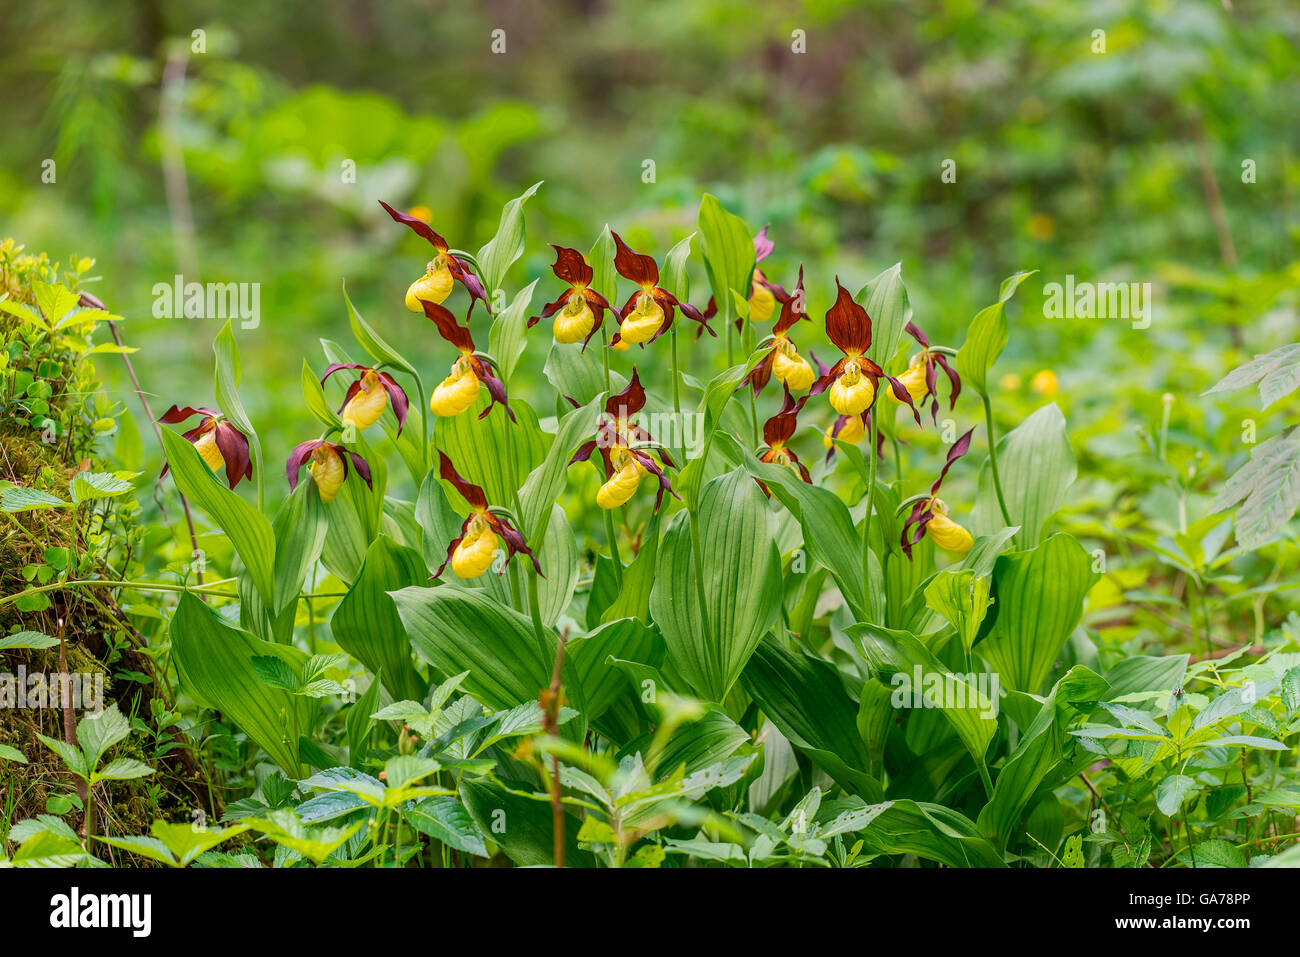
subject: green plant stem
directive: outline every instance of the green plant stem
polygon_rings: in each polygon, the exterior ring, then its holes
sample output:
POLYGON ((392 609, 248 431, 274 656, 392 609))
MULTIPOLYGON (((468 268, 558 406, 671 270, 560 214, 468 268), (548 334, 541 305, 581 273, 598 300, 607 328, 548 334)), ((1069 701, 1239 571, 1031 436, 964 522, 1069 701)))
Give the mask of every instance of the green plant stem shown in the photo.
POLYGON ((32 586, 22 591, 0 598, 0 607, 28 595, 52 591, 69 587, 81 587, 102 586, 147 591, 178 592, 191 592, 197 594, 210 594, 222 597, 234 597, 231 593, 217 589, 218 585, 233 583, 237 579, 228 578, 202 586, 171 585, 164 583, 98 579, 64 581, 56 582, 41 586, 32 586))
POLYGON ((863 520, 862 547, 863 595, 863 609, 865 613, 870 606, 870 533, 874 507, 874 496, 877 468, 877 458, 876 451, 878 431, 878 415, 875 407, 877 396, 873 401, 870 416, 872 424, 870 442, 867 454, 869 462, 868 469, 868 485, 866 499, 866 508, 863 520))
MULTIPOLYGON (((604 375, 605 390, 607 397, 612 391, 609 353, 608 336, 602 324, 601 336, 602 340, 602 348, 601 352, 602 356, 604 375)), ((674 355, 675 357, 675 330, 673 330, 672 335, 673 337, 674 355)))
POLYGON ((612 510, 602 509, 604 517, 607 538, 611 552, 616 584, 617 588, 621 590, 622 586, 622 563, 617 541, 616 529, 613 521, 612 510))
POLYGON ((421 460, 427 470, 432 465, 431 454, 431 410, 422 380, 417 374, 415 378, 417 393, 420 404, 420 412, 423 435, 423 446, 421 452, 421 460))
POLYGON ((1004 498, 997 461, 996 444, 996 438, 990 401, 988 395, 982 395, 983 405, 985 413, 990 465, 996 495, 1004 523, 1008 528, 1013 524, 1004 498))

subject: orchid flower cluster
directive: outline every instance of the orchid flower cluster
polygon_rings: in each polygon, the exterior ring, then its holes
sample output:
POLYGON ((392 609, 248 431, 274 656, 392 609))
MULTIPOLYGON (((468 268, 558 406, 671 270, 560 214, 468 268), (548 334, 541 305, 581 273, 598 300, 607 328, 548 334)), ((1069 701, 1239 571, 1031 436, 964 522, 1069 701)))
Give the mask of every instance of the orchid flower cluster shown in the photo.
MULTIPOLYGON (((814 479, 790 445, 808 400, 825 393, 836 418, 824 438, 828 461, 839 446, 859 444, 869 433, 877 436, 875 454, 882 458, 884 435, 874 424, 880 397, 910 410, 918 427, 926 400, 937 423, 940 370, 949 382, 949 408, 954 408, 962 384, 949 358, 953 350, 935 346, 914 322, 905 329, 920 347, 901 376, 893 376, 869 357, 873 320, 836 277, 836 300, 825 315, 825 335, 842 356, 828 367, 795 343, 799 323, 809 322, 802 264, 791 292, 771 281, 759 266, 776 248, 764 227, 754 239, 754 263, 745 314, 735 320, 739 328, 775 320, 741 383, 757 400, 773 379, 782 386, 781 408, 763 426, 758 461, 786 466, 804 483, 814 479)), ((615 272, 638 287, 619 308, 593 287, 594 268, 577 249, 551 244, 557 258, 550 270, 566 287, 526 324, 529 329, 550 318, 555 343, 586 350, 610 313, 617 327, 602 347, 619 353, 634 345, 645 348, 670 331, 678 312, 716 339, 710 320, 719 312, 712 298, 704 312, 663 288, 657 260, 630 247, 617 232, 611 232, 615 272)), ((495 359, 477 348, 469 323, 478 300, 491 310, 487 294, 467 255, 457 253, 425 220, 381 203, 390 217, 430 243, 435 253, 405 293, 405 307, 428 318, 457 355, 429 398, 429 412, 438 417, 457 417, 475 406, 484 388, 490 400, 478 417, 487 417, 498 404, 515 421, 495 359), (471 299, 464 325, 443 305, 458 283, 471 299)), ((626 389, 608 396, 595 436, 581 444, 569 463, 588 461, 598 450, 604 475, 594 503, 607 512, 629 504, 647 474, 656 479, 656 512, 667 494, 677 498, 667 471, 678 467, 668 450, 633 420, 646 406, 646 393, 634 364, 626 389)), ((489 504, 484 490, 461 477, 446 452, 438 451, 440 476, 459 492, 472 509, 434 578, 440 577, 448 564, 459 578, 475 578, 494 566, 503 541, 506 549, 504 566, 514 554, 526 554, 540 575, 541 567, 508 507, 489 504)), ((410 398, 388 370, 355 363, 332 363, 319 382, 347 372, 353 376, 337 415, 345 430, 366 431, 391 409, 399 436, 408 416, 410 398)), ((248 437, 216 409, 172 406, 159 421, 174 424, 199 415, 199 424, 183 434, 213 471, 223 471, 229 489, 253 475, 248 437)), ((929 494, 913 497, 900 544, 907 557, 923 535, 958 557, 972 548, 972 535, 951 518, 937 491, 950 468, 970 447, 970 431, 955 442, 929 494)), ((285 473, 292 491, 305 465, 326 505, 336 499, 351 469, 372 486, 371 465, 357 452, 327 435, 298 444, 287 459, 285 473)))

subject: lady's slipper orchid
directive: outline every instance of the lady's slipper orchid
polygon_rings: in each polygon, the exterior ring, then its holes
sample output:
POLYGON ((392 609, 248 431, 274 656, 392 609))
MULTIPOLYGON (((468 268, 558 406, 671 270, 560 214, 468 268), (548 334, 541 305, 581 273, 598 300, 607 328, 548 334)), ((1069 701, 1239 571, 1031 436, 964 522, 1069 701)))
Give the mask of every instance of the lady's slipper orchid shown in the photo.
POLYGON ((553 323, 554 338, 557 343, 569 344, 581 341, 583 352, 589 341, 602 326, 605 309, 613 309, 603 297, 589 287, 595 272, 577 250, 552 244, 558 257, 552 269, 556 276, 570 285, 569 289, 543 308, 541 315, 531 318, 527 324, 530 328, 542 318, 549 318, 559 312, 553 323))
MULTIPOLYGON (((804 396, 795 401, 787 384, 784 388, 783 403, 779 411, 764 424, 763 436, 766 447, 759 454, 759 460, 765 463, 785 465, 792 469, 805 483, 811 484, 811 477, 807 468, 787 446, 797 427, 797 417, 808 397, 804 396)), ((759 481, 760 486, 770 498, 770 493, 765 484, 759 481)))
MULTIPOLYGON (((910 321, 904 329, 922 346, 921 351, 912 357, 907 370, 899 377, 914 403, 923 401, 927 396, 932 398, 931 404, 932 420, 937 421, 938 403, 936 366, 943 369, 950 383, 950 410, 954 408, 961 389, 960 378, 944 352, 935 350, 925 333, 910 321)), ((900 401, 891 393, 886 393, 892 401, 900 401)))
POLYGON ((449 244, 422 219, 400 212, 381 200, 380 204, 396 222, 402 223, 433 245, 438 252, 427 265, 425 274, 410 285, 404 298, 407 308, 417 313, 422 311, 421 303, 426 301, 441 304, 450 294, 456 281, 460 281, 471 297, 469 313, 471 314, 476 300, 481 299, 487 304, 488 300, 482 283, 464 262, 449 252, 449 244))
POLYGON ((527 545, 522 535, 503 518, 493 512, 481 487, 471 484, 459 476, 447 455, 440 451, 440 476, 452 484, 473 509, 462 525, 460 535, 448 545, 446 559, 432 577, 439 578, 449 562, 457 576, 463 579, 477 578, 491 567, 499 547, 503 539, 507 549, 506 563, 516 553, 526 554, 532 561, 538 574, 542 574, 537 558, 527 545))
POLYGON ((492 401, 477 417, 482 418, 490 413, 495 404, 500 402, 513 422, 515 417, 507 402, 504 384, 493 375, 489 359, 476 351, 470 330, 459 325, 451 312, 440 305, 425 300, 423 307, 426 314, 437 326, 442 337, 458 349, 461 355, 452 365, 448 376, 435 388, 430 400, 430 409, 436 416, 451 417, 463 413, 477 400, 482 384, 487 386, 492 401))
POLYGON ((398 425, 397 434, 400 435, 408 413, 409 401, 406 394, 389 373, 379 371, 361 364, 351 363, 334 363, 327 367, 321 380, 322 387, 331 374, 343 370, 359 370, 363 373, 350 386, 338 414, 344 423, 353 425, 357 430, 364 430, 376 422, 391 402, 398 425))
POLYGON ((845 355, 813 384, 809 394, 816 395, 830 388, 829 402, 839 415, 857 415, 869 409, 875 400, 880 377, 887 379, 896 398, 911 408, 918 424, 920 420, 910 394, 902 383, 886 374, 879 366, 865 355, 871 344, 872 328, 870 319, 865 309, 856 302, 836 278, 838 298, 826 316, 827 336, 845 355))
POLYGON ((773 328, 769 351, 763 361, 746 376, 756 396, 773 376, 792 391, 803 392, 809 389, 818 377, 811 363, 800 354, 788 335, 789 330, 801 319, 812 320, 801 310, 805 300, 803 293, 803 270, 801 265, 798 282, 794 295, 786 295, 782 301, 781 316, 773 328))
POLYGON ((939 476, 931 485, 929 496, 920 496, 913 504, 903 527, 901 541, 903 551, 911 560, 911 549, 925 534, 939 547, 958 556, 965 556, 973 546, 973 537, 968 530, 949 518, 947 505, 937 497, 939 489, 951 466, 969 450, 973 428, 957 439, 949 450, 945 464, 939 476), (909 527, 915 526, 909 536, 909 527))
MULTIPOLYGON (((824 436, 823 443, 827 450, 826 461, 831 461, 837 449, 836 440, 855 445, 859 444, 870 431, 872 411, 868 411, 855 415, 839 415, 833 424, 831 431, 824 436)), ((877 456, 884 460, 885 432, 877 432, 876 444, 877 456)))
MULTIPOLYGON (((173 405, 157 421, 174 425, 197 415, 203 416, 198 426, 183 433, 182 437, 194 445, 209 468, 216 471, 224 467, 228 486, 232 491, 241 479, 252 479, 252 471, 248 438, 238 429, 225 420, 218 410, 202 407, 196 408, 173 405)), ((160 477, 167 474, 170 465, 165 463, 160 477)))
POLYGON ((659 287, 659 269, 653 257, 637 253, 628 247, 617 233, 612 233, 616 246, 615 267, 619 274, 639 285, 641 290, 632 294, 618 314, 619 330, 610 341, 614 344, 622 342, 645 345, 668 331, 672 324, 674 307, 680 308, 683 313, 700 324, 716 338, 717 334, 708 325, 706 317, 694 306, 680 302, 670 293, 659 287))
POLYGON ((297 445, 287 460, 286 473, 291 491, 295 489, 304 463, 316 484, 323 503, 328 504, 336 498, 347 476, 349 459, 362 479, 373 489, 370 465, 359 455, 339 445, 322 440, 312 440, 297 445))
POLYGON ((665 490, 677 497, 662 469, 646 449, 654 447, 663 463, 669 466, 674 464, 667 451, 654 445, 649 433, 629 420, 645 406, 646 396, 634 366, 631 382, 624 391, 607 398, 604 415, 598 426, 597 437, 583 444, 571 459, 570 464, 589 459, 593 451, 599 448, 604 464, 606 480, 597 493, 596 502, 603 509, 617 508, 631 499, 644 475, 651 473, 658 477, 659 486, 655 508, 659 509, 665 490))

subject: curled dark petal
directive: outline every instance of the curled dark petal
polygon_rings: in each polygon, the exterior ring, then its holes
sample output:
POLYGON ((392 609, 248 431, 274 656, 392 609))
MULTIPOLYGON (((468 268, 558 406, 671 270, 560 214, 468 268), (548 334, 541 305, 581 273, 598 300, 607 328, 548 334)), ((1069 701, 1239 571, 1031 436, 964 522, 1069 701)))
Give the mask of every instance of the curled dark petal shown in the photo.
POLYGON ((396 222, 405 225, 426 240, 440 252, 445 253, 449 247, 448 243, 425 222, 417 218, 398 211, 384 201, 380 200, 380 204, 396 222))
POLYGON ((938 477, 931 486, 931 495, 936 495, 949 470, 957 460, 966 454, 969 450, 974 429, 972 428, 957 439, 948 451, 945 463, 938 477))
POLYGON ((249 443, 245 435, 227 422, 221 422, 216 425, 214 436, 215 442, 223 457, 228 487, 233 490, 241 478, 247 477, 251 478, 251 467, 249 443))
POLYGON ((443 562, 430 578, 436 579, 441 577, 442 573, 451 559, 456 549, 464 539, 464 532, 469 523, 470 519, 467 518, 462 526, 462 534, 453 539, 447 547, 446 556, 443 562))
POLYGON ((841 284, 836 276, 837 300, 826 315, 826 330, 831 342, 847 355, 863 355, 869 349, 872 339, 872 324, 866 310, 854 300, 851 294, 841 284))
POLYGON ((905 386, 898 380, 891 376, 885 375, 884 377, 890 382, 891 388, 894 395, 900 402, 905 404, 913 413, 917 426, 921 425, 920 415, 913 402, 910 394, 905 386))
POLYGON ((450 483, 475 510, 485 510, 488 506, 486 496, 482 488, 462 478, 457 472, 452 462, 445 452, 439 451, 439 457, 440 477, 450 483))
POLYGON ((388 394, 398 426, 396 435, 400 435, 409 411, 409 399, 403 388, 398 384, 392 376, 387 373, 380 373, 379 377, 388 394))
POLYGON ((185 420, 195 415, 203 415, 209 417, 216 417, 220 415, 219 410, 203 407, 180 407, 176 405, 172 405, 157 421, 168 424, 175 424, 185 420))
POLYGON ((643 286, 658 286, 659 272, 657 264, 651 256, 638 253, 631 249, 615 231, 611 233, 616 245, 615 266, 617 272, 623 277, 643 286))
POLYGON ((441 336, 452 345, 463 352, 473 352, 475 347, 469 328, 460 326, 453 314, 443 306, 426 300, 420 300, 422 306, 427 317, 435 323, 441 336))
POLYGON ((370 466, 368 462, 357 453, 338 446, 333 446, 336 453, 340 455, 344 462, 345 478, 347 467, 347 459, 351 458, 355 470, 373 491, 373 486, 370 466))
POLYGON ((320 440, 310 440, 299 444, 293 449, 286 462, 286 475, 291 491, 295 489, 299 478, 300 471, 304 463, 318 447, 327 444, 320 440))

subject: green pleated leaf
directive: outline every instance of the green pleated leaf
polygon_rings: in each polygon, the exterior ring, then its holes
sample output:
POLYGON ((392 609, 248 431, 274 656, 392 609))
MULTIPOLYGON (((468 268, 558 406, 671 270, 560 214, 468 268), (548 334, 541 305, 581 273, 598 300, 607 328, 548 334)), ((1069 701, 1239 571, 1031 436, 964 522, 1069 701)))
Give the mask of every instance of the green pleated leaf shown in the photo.
POLYGON ((715 196, 705 193, 699 209, 698 224, 702 252, 715 300, 725 322, 734 314, 732 289, 748 298, 755 259, 755 251, 750 230, 741 218, 724 209, 715 196))
MULTIPOLYGON (((554 626, 557 620, 566 610, 575 592, 579 574, 580 557, 576 540, 562 507, 557 504, 553 506, 551 516, 538 557, 541 565, 544 577, 538 582, 538 596, 542 621, 549 627, 554 626)), ((527 563, 526 558, 520 557, 517 561, 527 563)))
POLYGON ((355 308, 349 297, 344 282, 343 291, 351 329, 359 345, 378 363, 386 363, 419 379, 417 371, 406 359, 382 338, 364 319, 355 308))
POLYGON ((569 464, 573 454, 582 443, 595 437, 600 413, 604 403, 603 392, 581 408, 572 410, 561 419, 554 438, 550 438, 535 426, 536 447, 541 449, 530 467, 519 474, 526 477, 520 492, 522 531, 530 545, 543 539, 552 507, 564 490, 569 464))
POLYGON ((273 524, 276 546, 274 563, 275 583, 275 600, 272 611, 277 615, 297 599, 309 571, 319 558, 329 526, 325 510, 314 482, 299 482, 298 487, 285 499, 273 524))
POLYGON ((513 372, 526 344, 527 323, 529 310, 536 286, 539 280, 535 280, 519 291, 506 309, 494 320, 489 333, 489 352, 498 361, 498 374, 508 387, 513 380, 513 372))
POLYGON ((297 744, 300 734, 311 734, 319 708, 319 699, 293 695, 265 684, 258 678, 252 659, 260 657, 275 657, 299 672, 309 657, 292 646, 263 641, 233 626, 195 596, 187 592, 182 594, 170 628, 172 651, 182 686, 204 703, 223 714, 267 752, 289 777, 297 779, 310 772, 299 764, 297 744))
POLYGON ((536 700, 539 691, 550 684, 558 642, 552 631, 544 632, 545 648, 540 649, 530 620, 477 590, 449 584, 434 588, 409 587, 391 592, 399 617, 416 652, 442 674, 453 675, 467 670, 469 674, 461 688, 491 708, 498 711, 536 700))
POLYGON ((1035 271, 1026 271, 1017 273, 1003 281, 1000 288, 999 301, 979 312, 968 327, 967 336, 956 357, 957 368, 963 383, 973 388, 982 396, 988 397, 987 374, 1006 346, 1008 338, 1005 304, 1024 280, 1035 271))
POLYGON ((616 254, 616 246, 613 240, 610 228, 607 223, 589 253, 588 262, 594 272, 591 288, 603 296, 615 308, 619 307, 618 282, 619 278, 614 262, 616 254))
MULTIPOLYGON (((463 780, 460 786, 460 796, 474 823, 487 840, 497 845, 518 866, 546 866, 553 864, 554 842, 551 808, 548 803, 536 801, 514 794, 495 784, 485 781, 463 780)), ((566 812, 565 838, 566 852, 565 866, 590 867, 596 864, 590 852, 579 849, 576 837, 582 822, 574 815, 566 812)), ((533 785, 523 782, 508 782, 515 791, 532 791, 533 785)))
MULTIPOLYGON (((504 409, 498 407, 481 420, 478 416, 490 404, 487 390, 483 387, 476 402, 465 412, 453 417, 440 417, 434 422, 433 439, 435 448, 449 456, 461 478, 483 488, 490 504, 514 507, 516 491, 529 473, 542 461, 548 446, 547 436, 540 429, 536 415, 528 405, 520 400, 511 399, 511 407, 517 416, 517 423, 511 424, 504 409)), ((449 498, 460 507, 464 507, 460 494, 448 491, 449 498)), ((437 467, 438 457, 434 454, 431 464, 437 467)), ((554 504, 554 496, 546 504, 554 504)))
POLYGON ((746 667, 742 679, 743 688, 762 706, 763 711, 795 748, 807 753, 811 760, 848 791, 870 801, 878 801, 882 796, 881 784, 870 774, 871 756, 857 726, 858 706, 848 694, 838 670, 829 662, 801 653, 785 650, 771 639, 761 643, 746 667))
POLYGON ((891 686, 896 707, 936 709, 945 716, 975 762, 983 766, 989 744, 997 732, 998 700, 990 683, 981 688, 980 676, 954 674, 913 635, 867 625, 849 627, 848 632, 858 645, 873 674, 891 686))
MULTIPOLYGON (((641 548, 631 563, 622 570, 622 589, 613 591, 613 598, 600 613, 601 621, 610 621, 621 618, 632 617, 648 624, 650 620, 649 605, 658 559, 659 529, 664 509, 653 512, 644 532, 641 548)), ((605 567, 610 571, 609 579, 612 584, 612 562, 597 565, 597 577, 605 567)), ((593 599, 596 592, 596 584, 593 580, 593 599)))
POLYGON ((1038 790, 1040 784, 1061 761, 1066 740, 1066 728, 1075 713, 1075 704, 1099 701, 1107 693, 1107 683, 1094 673, 1081 666, 1076 666, 1060 678, 1043 702, 1036 717, 1022 733, 1017 747, 998 774, 992 797, 980 814, 977 821, 980 831, 1001 848, 1005 848, 1019 825, 1022 812, 1038 790))
POLYGON ((327 429, 342 429, 342 423, 327 399, 318 377, 304 358, 301 373, 301 384, 305 403, 308 409, 327 429))
POLYGON ((657 663, 663 656, 662 643, 649 627, 634 618, 622 618, 602 625, 590 634, 572 639, 567 642, 563 680, 571 696, 589 722, 596 720, 609 708, 620 695, 633 695, 634 691, 625 672, 609 661, 611 657, 633 661, 657 663))
POLYGON ((893 359, 906 325, 911 320, 911 308, 901 274, 901 262, 882 272, 867 283, 854 297, 866 310, 872 321, 872 342, 866 356, 884 367, 893 359))
POLYGON ((425 798, 403 812, 405 818, 416 830, 452 848, 481 857, 489 856, 482 836, 469 813, 457 798, 451 795, 438 795, 425 798))
POLYGON ((698 515, 703 568, 701 578, 705 597, 708 628, 700 611, 690 539, 690 515, 680 511, 670 525, 659 552, 656 578, 650 600, 651 611, 663 634, 671 662, 697 695, 712 702, 722 702, 753 652, 779 614, 781 599, 781 564, 771 532, 766 499, 748 473, 739 468, 710 482, 703 488, 698 515))
MULTIPOLYGON (((1029 548, 1042 542, 1044 524, 1061 506, 1077 474, 1075 457, 1068 438, 1065 419, 1054 402, 1037 410, 998 441, 998 463, 1006 504, 1012 524, 1021 526, 1013 541, 1019 548, 1029 548)), ((993 482, 990 463, 986 461, 980 471, 976 503, 972 516, 975 535, 992 534, 1002 529, 1004 525, 993 482)))
POLYGON ((825 825, 819 833, 823 838, 839 833, 855 833, 861 838, 867 851, 879 855, 911 854, 957 867, 1005 867, 1005 863, 999 853, 980 833, 976 825, 959 812, 940 805, 909 800, 896 800, 847 811, 825 825))
POLYGON ((691 243, 696 234, 692 233, 672 247, 666 255, 660 277, 660 286, 669 292, 682 302, 688 301, 690 291, 689 278, 685 267, 691 251, 691 243))
POLYGON ((381 674, 385 686, 396 699, 421 699, 426 688, 412 662, 410 642, 389 592, 408 587, 427 587, 428 574, 422 556, 412 549, 399 545, 386 535, 380 535, 370 547, 357 577, 331 617, 331 629, 336 643, 376 674, 381 674))
POLYGON ((1093 559, 1073 537, 1059 533, 1033 549, 1000 555, 994 569, 995 588, 994 621, 990 635, 975 648, 997 670, 1003 687, 1032 694, 1039 693, 1065 643, 1082 617, 1084 598, 1098 577, 1092 567, 1093 559))
POLYGON ((803 482, 787 467, 761 462, 730 435, 720 432, 718 439, 720 448, 731 460, 742 464, 753 477, 763 481, 775 497, 799 522, 803 532, 804 546, 812 560, 830 571, 857 620, 871 620, 874 616, 864 602, 861 536, 842 500, 828 489, 803 482))
POLYGON ((265 479, 263 455, 260 439, 245 411, 237 390, 242 376, 242 368, 237 344, 234 337, 231 322, 227 321, 214 340, 213 347, 216 359, 215 372, 215 394, 218 406, 229 421, 248 438, 254 478, 260 490, 265 479))
POLYGON ((523 253, 525 242, 525 226, 523 205, 543 185, 540 180, 522 194, 506 203, 499 221, 498 229, 493 238, 480 249, 476 257, 482 282, 490 299, 502 285, 510 267, 523 253))
MULTIPOLYGON (((351 469, 336 499, 324 506, 328 524, 328 531, 321 551, 321 561, 325 568, 345 583, 353 581, 359 571, 370 543, 373 539, 368 518, 371 513, 368 491, 354 469, 351 469)), ((313 484, 305 476, 303 481, 313 484)))
POLYGON ((165 454, 179 490, 206 513, 230 539, 263 601, 269 605, 274 603, 274 569, 275 541, 271 525, 264 515, 217 479, 194 447, 179 435, 163 428, 162 437, 165 454))

